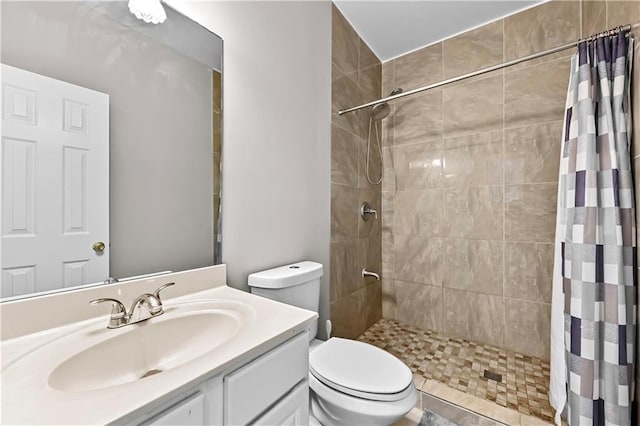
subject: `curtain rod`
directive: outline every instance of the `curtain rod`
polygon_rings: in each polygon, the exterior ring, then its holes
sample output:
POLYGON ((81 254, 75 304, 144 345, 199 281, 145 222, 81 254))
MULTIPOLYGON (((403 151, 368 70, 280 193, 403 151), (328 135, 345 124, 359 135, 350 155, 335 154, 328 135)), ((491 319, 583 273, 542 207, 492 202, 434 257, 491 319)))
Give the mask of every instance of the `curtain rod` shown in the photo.
POLYGON ((620 26, 570 43, 520 58, 489 67, 473 72, 445 80, 432 84, 383 98, 346 109, 338 111, 339 116, 345 114, 375 105, 379 103, 391 101, 435 88, 497 70, 521 63, 527 61, 562 51, 577 46, 580 42, 593 39, 605 35, 615 35, 622 31, 629 31, 634 28, 640 27, 640 23, 637 24, 620 26))

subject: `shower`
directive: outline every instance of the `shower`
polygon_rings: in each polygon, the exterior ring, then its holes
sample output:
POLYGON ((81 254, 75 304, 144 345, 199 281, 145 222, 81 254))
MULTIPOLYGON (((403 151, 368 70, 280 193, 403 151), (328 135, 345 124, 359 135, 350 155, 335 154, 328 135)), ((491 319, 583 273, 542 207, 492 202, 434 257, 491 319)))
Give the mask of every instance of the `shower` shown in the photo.
MULTIPOLYGON (((390 111, 390 107, 388 102, 383 102, 374 105, 371 110, 369 120, 369 128, 367 140, 366 174, 367 179, 369 183, 376 185, 381 183, 383 178, 382 151, 381 147, 380 132, 378 125, 380 121, 387 117, 390 111), (380 176, 378 180, 373 181, 370 176, 370 156, 372 125, 375 127, 376 141, 381 165, 380 176)), ((400 94, 404 90, 401 88, 396 88, 391 92, 389 96, 400 94)))

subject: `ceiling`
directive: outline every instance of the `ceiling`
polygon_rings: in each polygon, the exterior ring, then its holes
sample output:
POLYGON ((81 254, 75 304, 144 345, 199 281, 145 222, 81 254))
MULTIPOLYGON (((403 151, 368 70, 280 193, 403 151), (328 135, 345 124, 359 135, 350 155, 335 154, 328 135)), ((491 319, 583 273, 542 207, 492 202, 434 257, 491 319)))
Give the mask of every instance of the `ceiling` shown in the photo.
POLYGON ((428 1, 382 0, 370 1, 348 0, 333 0, 336 5, 358 33, 382 62, 392 59, 421 47, 465 31, 545 1, 546 0, 504 0, 500 1, 476 0, 450 0, 428 1))

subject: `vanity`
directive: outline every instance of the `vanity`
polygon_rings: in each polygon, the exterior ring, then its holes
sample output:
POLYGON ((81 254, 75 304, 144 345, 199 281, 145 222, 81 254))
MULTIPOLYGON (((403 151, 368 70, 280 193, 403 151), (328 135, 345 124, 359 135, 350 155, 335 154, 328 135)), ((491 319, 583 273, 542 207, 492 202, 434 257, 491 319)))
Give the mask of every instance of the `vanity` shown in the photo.
POLYGON ((3 340, 0 344, 2 359, 2 411, 0 420, 4 424, 90 424, 175 425, 306 424, 308 420, 308 347, 307 329, 318 319, 316 313, 269 300, 226 286, 226 265, 217 265, 156 277, 76 290, 3 303, 1 307, 3 340), (150 293, 167 282, 176 283, 162 292, 164 314, 137 323, 111 329, 107 328, 111 312, 110 304, 90 305, 89 301, 101 297, 115 298, 127 305, 141 294, 150 293))

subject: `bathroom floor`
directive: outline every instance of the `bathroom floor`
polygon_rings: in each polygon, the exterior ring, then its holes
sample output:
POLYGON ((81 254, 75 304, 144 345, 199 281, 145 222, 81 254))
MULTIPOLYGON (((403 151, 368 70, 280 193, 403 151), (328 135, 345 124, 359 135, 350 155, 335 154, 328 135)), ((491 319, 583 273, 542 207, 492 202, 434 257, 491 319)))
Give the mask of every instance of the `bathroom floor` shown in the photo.
POLYGON ((358 339, 379 347, 393 354, 405 362, 417 376, 421 376, 428 381, 435 381, 443 383, 455 389, 515 410, 525 415, 533 416, 546 421, 552 422, 552 409, 548 403, 549 365, 546 361, 497 347, 449 337, 430 331, 425 331, 388 319, 381 319, 361 335, 358 339))
MULTIPOLYGON (((417 405, 413 410, 400 420, 391 426, 452 426, 463 425, 486 426, 512 426, 507 424, 476 413, 472 411, 447 401, 419 391, 419 400, 417 405)), ((517 422, 513 425, 520 426, 522 422, 517 422)))

